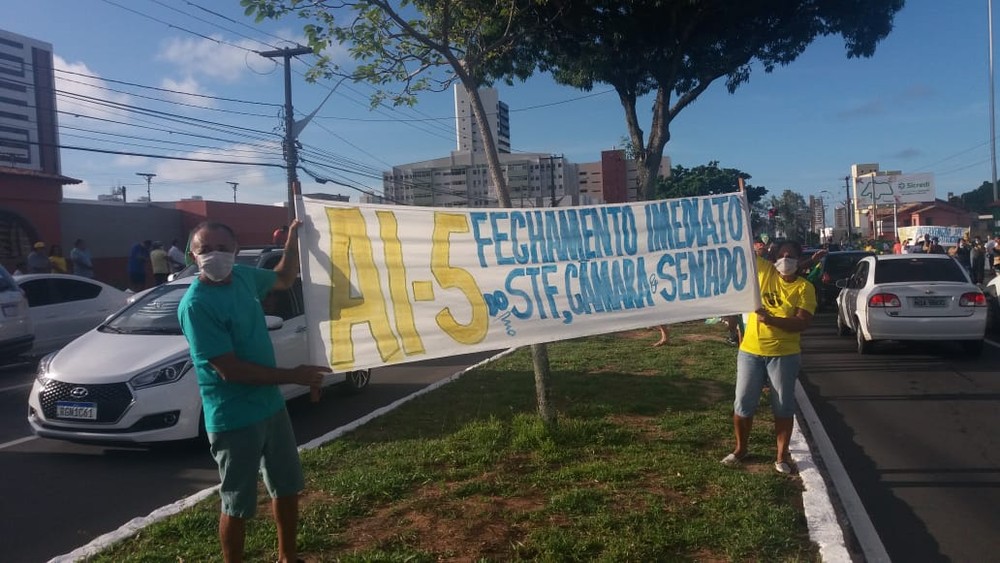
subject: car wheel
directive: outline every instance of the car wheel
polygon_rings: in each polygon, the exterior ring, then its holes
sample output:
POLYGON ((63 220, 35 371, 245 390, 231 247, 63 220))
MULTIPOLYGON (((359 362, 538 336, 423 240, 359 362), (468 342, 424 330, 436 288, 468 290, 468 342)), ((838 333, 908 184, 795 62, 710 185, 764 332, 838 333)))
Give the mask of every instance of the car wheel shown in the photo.
POLYGON ((364 370, 355 370, 347 372, 346 377, 347 386, 351 392, 359 392, 367 387, 370 383, 371 371, 369 368, 364 370))
POLYGON ((858 323, 858 327, 855 331, 857 344, 857 352, 863 355, 871 353, 873 348, 873 341, 866 340, 860 327, 860 323, 858 323))
POLYGON ((969 340, 967 341, 962 341, 961 344, 964 350, 969 357, 979 357, 982 353, 984 346, 984 340, 969 340))
POLYGON ((842 316, 838 309, 836 322, 837 328, 837 335, 843 337, 847 336, 850 332, 850 329, 843 320, 842 316))

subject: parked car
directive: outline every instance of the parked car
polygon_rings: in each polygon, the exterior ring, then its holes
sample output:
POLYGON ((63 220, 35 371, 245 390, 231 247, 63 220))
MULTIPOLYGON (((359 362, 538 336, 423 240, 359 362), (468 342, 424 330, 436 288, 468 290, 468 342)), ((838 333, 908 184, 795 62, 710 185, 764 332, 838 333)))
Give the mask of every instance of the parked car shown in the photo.
POLYGON ((27 299, 35 337, 31 352, 38 355, 61 347, 98 325, 126 304, 127 293, 100 281, 78 276, 63 274, 26 274, 14 278, 27 299))
POLYGON ((862 258, 875 255, 871 251, 834 251, 827 254, 820 259, 819 265, 820 271, 819 278, 814 285, 816 289, 817 305, 819 310, 835 307, 837 297, 841 290, 835 283, 839 280, 848 277, 862 258))
MULTIPOLYGON (((247 266, 273 270, 280 260, 283 254, 283 247, 266 246, 264 247, 254 247, 242 248, 237 252, 235 263, 247 266)), ((195 275, 198 271, 196 264, 190 264, 182 270, 173 274, 169 278, 170 281, 195 275)))
POLYGON ((837 329, 839 335, 845 336, 854 331, 857 341, 857 349, 860 354, 870 353, 875 343, 884 340, 911 341, 957 341, 973 356, 981 354, 987 318, 987 300, 983 292, 972 283, 964 269, 948 255, 909 254, 865 257, 857 264, 851 276, 837 283, 843 290, 838 297, 837 329))
POLYGON ((987 298, 988 306, 988 316, 987 329, 993 332, 1000 331, 1000 274, 993 277, 986 285, 984 291, 987 298))
MULTIPOLYGON (((178 304, 194 278, 187 277, 146 291, 108 320, 56 352, 42 358, 29 399, 29 421, 32 431, 39 436, 81 442, 105 442, 148 443, 196 438, 203 432, 202 410, 196 374, 193 369, 188 345, 177 318, 178 304)), ((262 302, 278 367, 292 367, 309 362, 304 333, 306 329, 301 285, 298 281, 292 289, 271 292, 262 302)), ((370 369, 329 375, 323 384, 345 383, 350 390, 359 391, 369 385, 370 369)), ((281 389, 286 400, 307 393, 309 387, 284 384, 281 389)))
POLYGON ((0 361, 10 361, 27 352, 32 348, 34 340, 34 333, 27 299, 15 280, 4 267, 0 265, 0 361))

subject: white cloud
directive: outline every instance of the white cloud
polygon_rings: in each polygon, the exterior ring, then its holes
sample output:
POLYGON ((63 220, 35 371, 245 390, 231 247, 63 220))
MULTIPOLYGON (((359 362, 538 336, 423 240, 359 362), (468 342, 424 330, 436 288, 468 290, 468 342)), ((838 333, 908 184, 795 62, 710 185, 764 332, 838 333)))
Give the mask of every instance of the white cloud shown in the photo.
MULTIPOLYGON (((233 195, 232 186, 227 182, 237 182, 237 201, 247 203, 266 203, 283 199, 285 193, 284 172, 281 168, 186 161, 159 161, 151 171, 157 174, 152 183, 151 192, 154 201, 179 200, 197 195, 207 200, 232 201, 233 195)), ((190 152, 182 156, 188 158, 226 160, 238 162, 277 162, 274 158, 265 160, 266 154, 260 154, 260 146, 232 145, 223 149, 190 152), (226 152, 225 156, 220 156, 219 152, 226 152)), ((272 157, 281 154, 279 144, 274 144, 272 157)), ((144 185, 141 194, 145 195, 144 185)))
POLYGON ((116 155, 112 161, 114 166, 125 168, 140 168, 145 167, 150 160, 149 158, 140 156, 124 155, 116 155))
MULTIPOLYGON (((247 51, 260 50, 261 44, 248 40, 222 42, 223 38, 219 35, 213 35, 213 40, 201 38, 170 38, 163 45, 156 58, 176 65, 187 75, 209 78, 231 83, 236 81, 246 72, 250 70, 247 65, 250 59, 259 59, 259 56, 247 51)), ((268 63, 264 69, 274 66, 268 63)))
MULTIPOLYGON (((119 121, 126 121, 125 111, 112 109, 106 102, 113 104, 130 104, 130 96, 111 90, 112 86, 81 62, 69 62, 56 54, 54 58, 55 78, 57 93, 57 108, 60 112, 59 121, 61 125, 78 125, 82 127, 94 128, 94 118, 119 121)), ((108 128, 114 124, 102 122, 101 129, 108 128)))
POLYGON ((96 199, 97 193, 91 185, 85 180, 79 184, 67 184, 63 186, 63 194, 65 198, 80 199, 96 199))
POLYGON ((181 80, 176 80, 169 78, 164 78, 161 82, 161 87, 171 91, 165 93, 166 97, 171 100, 179 103, 193 105, 204 108, 212 108, 216 106, 214 100, 200 96, 211 95, 210 91, 204 89, 195 78, 189 76, 181 80))

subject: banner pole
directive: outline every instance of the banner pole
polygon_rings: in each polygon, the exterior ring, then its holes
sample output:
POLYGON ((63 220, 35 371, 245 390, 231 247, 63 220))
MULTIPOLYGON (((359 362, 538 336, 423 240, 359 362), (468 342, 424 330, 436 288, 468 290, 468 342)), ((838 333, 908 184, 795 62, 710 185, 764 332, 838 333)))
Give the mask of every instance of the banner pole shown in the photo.
MULTIPOLYGON (((307 215, 304 208, 304 203, 301 192, 301 185, 296 179, 291 185, 294 207, 293 211, 294 217, 302 223, 299 228, 299 239, 298 243, 300 274, 303 285, 309 280, 309 254, 305 242, 305 238, 301 233, 306 224, 307 215)), ((304 307, 306 334, 306 350, 308 358, 313 358, 312 352, 315 348, 313 331, 307 330, 311 325, 309 321, 309 307, 304 307)), ((323 387, 310 387, 310 402, 316 403, 320 401, 323 387)))

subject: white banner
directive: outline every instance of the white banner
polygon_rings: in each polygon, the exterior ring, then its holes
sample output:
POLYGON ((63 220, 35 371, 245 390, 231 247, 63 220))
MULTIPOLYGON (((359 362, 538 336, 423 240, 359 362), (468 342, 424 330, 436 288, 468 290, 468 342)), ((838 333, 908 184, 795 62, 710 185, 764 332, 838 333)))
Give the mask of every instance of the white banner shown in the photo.
POLYGON ((344 371, 564 339, 752 311, 759 302, 746 201, 742 193, 716 196, 601 206, 525 209, 469 209, 350 204, 303 199, 304 292, 313 361, 344 371))
POLYGON ((963 227, 921 226, 899 227, 896 234, 900 241, 910 239, 912 243, 923 240, 925 235, 939 239, 939 244, 944 247, 957 245, 959 239, 967 237, 970 229, 963 227))
POLYGON ((933 172, 907 175, 883 175, 874 177, 874 188, 872 183, 873 179, 871 175, 857 177, 857 204, 861 209, 872 203, 874 190, 874 200, 877 205, 901 203, 931 202, 935 200, 935 184, 933 172))

